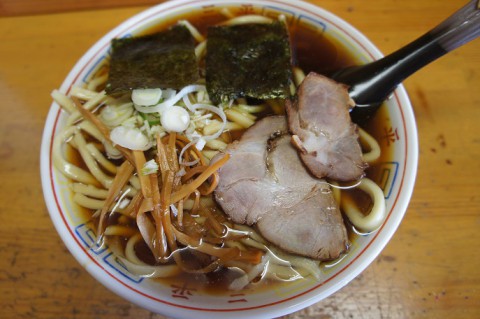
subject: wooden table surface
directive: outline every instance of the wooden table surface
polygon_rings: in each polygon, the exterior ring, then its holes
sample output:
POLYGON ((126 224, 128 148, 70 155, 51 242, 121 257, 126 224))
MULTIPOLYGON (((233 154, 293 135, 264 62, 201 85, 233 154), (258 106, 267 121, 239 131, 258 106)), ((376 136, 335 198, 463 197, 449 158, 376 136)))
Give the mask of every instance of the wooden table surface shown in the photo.
MULTIPOLYGON (((125 301, 94 280, 68 252, 54 228, 44 203, 40 180, 39 165, 40 142, 45 119, 51 103, 50 92, 59 87, 69 70, 87 49, 104 34, 127 18, 147 8, 153 1, 143 1, 141 6, 135 0, 103 1, 52 0, 40 2, 31 0, 0 0, 0 167, 0 318, 164 318, 125 301)), ((363 273, 333 296, 306 309, 283 318, 480 318, 480 88, 480 39, 453 52, 421 70, 405 81, 417 120, 420 152, 417 182, 407 213, 397 232, 382 253, 363 273)), ((309 0, 349 21, 375 43, 383 53, 389 53, 425 32, 462 5, 465 0, 309 0)))

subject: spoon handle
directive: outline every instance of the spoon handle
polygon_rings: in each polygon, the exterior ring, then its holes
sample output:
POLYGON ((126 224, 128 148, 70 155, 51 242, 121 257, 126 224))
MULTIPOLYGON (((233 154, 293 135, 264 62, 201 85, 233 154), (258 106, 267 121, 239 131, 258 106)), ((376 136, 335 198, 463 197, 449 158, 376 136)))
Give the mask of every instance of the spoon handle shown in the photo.
POLYGON ((474 39, 480 35, 480 0, 472 0, 463 7, 433 29, 404 47, 381 59, 365 65, 347 68, 334 75, 334 79, 350 86, 349 92, 357 106, 352 110, 353 115, 359 118, 371 115, 378 107, 393 91, 403 80, 419 69, 454 49, 474 39))

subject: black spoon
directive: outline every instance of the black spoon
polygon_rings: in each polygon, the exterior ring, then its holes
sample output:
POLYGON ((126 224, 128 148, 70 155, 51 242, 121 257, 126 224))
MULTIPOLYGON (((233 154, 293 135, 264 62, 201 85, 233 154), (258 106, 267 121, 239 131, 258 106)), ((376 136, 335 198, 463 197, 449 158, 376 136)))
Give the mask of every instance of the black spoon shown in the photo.
POLYGON ((353 121, 360 124, 366 122, 377 110, 384 100, 388 98, 397 86, 406 78, 424 66, 458 47, 474 39, 480 35, 480 0, 473 0, 433 29, 404 47, 381 59, 365 65, 349 67, 334 74, 332 78, 350 86, 349 93, 356 105, 350 113, 353 121))

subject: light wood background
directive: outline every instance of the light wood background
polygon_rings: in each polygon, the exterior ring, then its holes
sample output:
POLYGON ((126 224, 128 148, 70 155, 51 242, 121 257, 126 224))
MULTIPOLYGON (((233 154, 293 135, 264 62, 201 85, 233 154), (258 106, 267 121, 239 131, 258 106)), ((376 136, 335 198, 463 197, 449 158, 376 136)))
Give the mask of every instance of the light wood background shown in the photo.
MULTIPOLYGON (((116 318, 165 318, 140 308, 122 299, 99 284, 71 256, 56 233, 45 206, 40 182, 39 155, 42 130, 51 101, 49 93, 59 86, 70 69, 86 50, 105 33, 129 17, 145 9, 158 1, 113 0, 101 1, 53 0, 45 1, 23 0, 0 0, 0 258, 0 318, 116 318)), ((370 267, 348 285, 330 298, 285 318, 480 318, 480 41, 477 40, 451 53, 423 69, 404 82, 415 110, 419 134, 420 156, 418 176, 412 200, 405 218, 390 243, 370 267)), ((464 0, 309 0, 347 20, 372 40, 385 54, 395 50, 425 32, 464 4, 464 0)))

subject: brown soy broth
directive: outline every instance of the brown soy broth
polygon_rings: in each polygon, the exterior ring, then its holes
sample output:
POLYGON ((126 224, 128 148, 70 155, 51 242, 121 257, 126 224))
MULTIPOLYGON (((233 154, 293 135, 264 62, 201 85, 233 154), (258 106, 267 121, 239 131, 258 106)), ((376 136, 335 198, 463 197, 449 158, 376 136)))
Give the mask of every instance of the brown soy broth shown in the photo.
MULTIPOLYGON (((307 73, 313 71, 327 76, 344 67, 352 65, 359 64, 359 59, 351 54, 336 40, 306 25, 299 26, 289 26, 292 47, 293 63, 307 73)), ((154 279, 170 287, 180 286, 188 283, 189 288, 195 289, 196 293, 205 293, 215 295, 223 295, 228 294, 228 286, 233 279, 239 276, 237 272, 228 270, 223 268, 207 274, 196 274, 182 273, 174 277, 168 278, 154 279)), ((204 10, 202 14, 198 11, 164 20, 160 23, 142 32, 137 35, 148 34, 163 30, 183 19, 187 20, 199 30, 201 34, 206 35, 208 26, 227 20, 218 10, 211 9, 206 16, 204 10)), ((387 108, 383 106, 364 128, 368 132, 380 142, 382 130, 389 121, 387 108)), ((257 291, 272 289, 277 285, 288 285, 288 282, 274 281, 266 279, 253 289, 257 291)), ((374 180, 379 173, 380 167, 373 165, 367 169, 367 176, 374 180)), ((142 260, 152 260, 149 251, 146 247, 136 250, 142 260)), ((382 154, 379 163, 391 160, 392 154, 386 151, 385 146, 381 144, 382 154)), ((369 199, 361 195, 354 195, 361 208, 369 205, 369 199)), ((78 154, 68 156, 81 167, 85 166, 78 154)), ((357 235, 349 229, 349 241, 355 241, 357 235)), ((239 138, 240 134, 231 132, 229 136, 233 139, 239 138)), ((233 7, 231 12, 236 12, 233 7)), ((74 151, 69 154, 77 153, 74 151)))
POLYGON ((332 75, 336 71, 348 66, 359 64, 359 60, 343 48, 337 40, 306 26, 301 26, 297 25, 290 28, 290 37, 291 37, 293 61, 296 66, 298 66, 307 74, 312 71, 328 76, 332 75))

